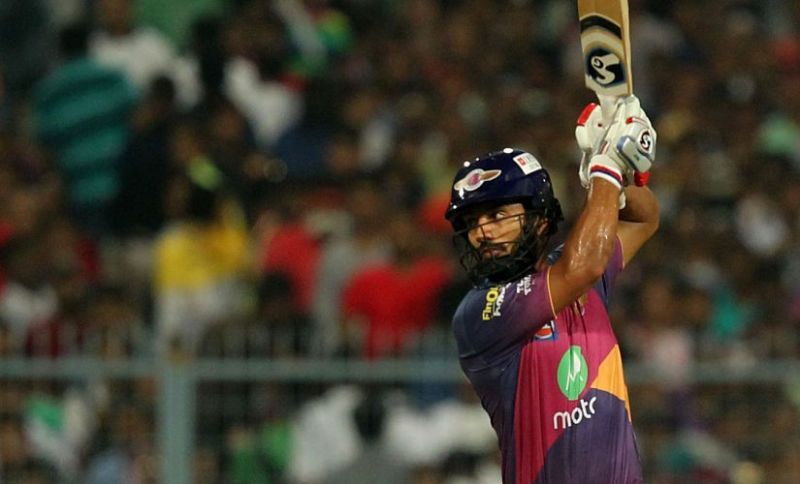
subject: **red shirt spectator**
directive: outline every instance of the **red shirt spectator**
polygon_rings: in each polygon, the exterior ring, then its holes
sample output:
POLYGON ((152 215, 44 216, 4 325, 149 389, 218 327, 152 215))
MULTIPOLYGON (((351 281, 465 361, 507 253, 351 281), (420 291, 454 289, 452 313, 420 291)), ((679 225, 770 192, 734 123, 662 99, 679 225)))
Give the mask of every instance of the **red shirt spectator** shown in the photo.
POLYGON ((264 249, 262 268, 263 272, 275 272, 285 274, 290 280, 294 289, 295 304, 304 313, 308 313, 314 289, 320 255, 320 242, 298 221, 279 228, 275 234, 267 243, 264 249))
POLYGON ((363 346, 363 357, 370 358, 392 355, 400 351, 411 336, 427 327, 434 317, 440 292, 450 279, 450 264, 441 258, 427 257, 412 262, 406 269, 392 263, 370 266, 355 274, 345 289, 343 296, 343 310, 346 321, 361 316, 365 319, 363 346))

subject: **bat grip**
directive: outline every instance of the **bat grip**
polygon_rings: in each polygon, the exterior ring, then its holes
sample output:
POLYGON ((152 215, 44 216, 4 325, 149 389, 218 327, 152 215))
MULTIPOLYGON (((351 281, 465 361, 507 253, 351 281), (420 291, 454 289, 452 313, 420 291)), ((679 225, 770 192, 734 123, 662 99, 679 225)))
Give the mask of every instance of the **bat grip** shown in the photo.
POLYGON ((599 95, 598 93, 598 97, 600 104, 603 121, 604 130, 601 137, 597 141, 597 143, 593 150, 593 153, 598 153, 607 137, 621 103, 617 103, 618 97, 613 96, 599 95))
POLYGON ((600 104, 603 116, 603 121, 606 126, 610 126, 613 121, 616 114, 617 102, 619 98, 615 96, 611 96, 603 95, 598 94, 599 104, 600 104))

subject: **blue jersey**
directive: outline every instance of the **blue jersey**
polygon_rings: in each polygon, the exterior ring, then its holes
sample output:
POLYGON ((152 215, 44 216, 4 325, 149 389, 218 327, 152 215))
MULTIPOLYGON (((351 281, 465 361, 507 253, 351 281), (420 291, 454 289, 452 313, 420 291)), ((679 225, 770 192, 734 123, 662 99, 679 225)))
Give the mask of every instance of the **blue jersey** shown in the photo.
POLYGON ((615 279, 622 268, 622 247, 617 243, 608 266, 600 281, 581 299, 554 314, 547 281, 549 270, 538 272, 507 284, 473 289, 465 297, 454 316, 454 330, 458 346, 461 367, 477 392, 497 434, 502 451, 503 483, 633 483, 642 481, 641 468, 632 425, 619 348, 607 312, 608 296, 615 279))

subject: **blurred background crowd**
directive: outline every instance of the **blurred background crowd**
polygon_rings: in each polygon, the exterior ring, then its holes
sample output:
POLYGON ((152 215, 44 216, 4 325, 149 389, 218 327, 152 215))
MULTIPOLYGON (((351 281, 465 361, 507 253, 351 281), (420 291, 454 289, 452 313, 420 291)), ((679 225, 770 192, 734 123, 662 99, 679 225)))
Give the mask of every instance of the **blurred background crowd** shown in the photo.
MULTIPOLYGON (((3 0, 0 4, 0 358, 171 358, 383 360, 393 358, 457 361, 448 327, 455 307, 468 287, 450 247, 449 228, 442 217, 455 169, 465 160, 509 145, 533 152, 551 173, 569 225, 585 196, 576 176, 579 154, 573 138, 575 118, 592 96, 583 86, 575 2, 548 0, 3 0)), ((663 207, 661 230, 619 279, 611 315, 627 363, 651 375, 631 387, 632 410, 648 482, 797 482, 800 478, 800 382, 695 385, 694 370, 706 362, 721 372, 739 372, 762 361, 796 361, 800 347, 800 3, 791 0, 631 1, 635 89, 659 131, 659 153, 651 184, 663 207)), ((329 482, 498 483, 495 437, 471 391, 458 382, 401 384, 388 381, 378 385, 203 383, 198 390, 194 481, 200 483, 325 483, 329 482)), ((86 383, 0 378, 0 481, 5 482, 160 482, 153 415, 159 397, 150 379, 86 383)))

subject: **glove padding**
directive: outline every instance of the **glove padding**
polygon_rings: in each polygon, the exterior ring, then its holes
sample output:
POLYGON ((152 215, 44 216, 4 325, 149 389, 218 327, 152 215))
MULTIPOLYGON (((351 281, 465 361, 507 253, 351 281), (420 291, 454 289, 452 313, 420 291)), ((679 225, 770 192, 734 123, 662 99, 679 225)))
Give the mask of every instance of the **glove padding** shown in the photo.
POLYGON ((657 134, 635 95, 617 99, 615 105, 615 111, 610 125, 604 121, 602 109, 593 103, 586 106, 578 119, 576 130, 576 140, 583 153, 579 174, 582 185, 588 189, 591 177, 600 176, 621 187, 633 183, 640 187, 647 183, 648 173, 654 159, 657 134))
POLYGON ((590 155, 598 149, 600 141, 604 138, 606 131, 607 124, 603 123, 603 115, 602 110, 598 104, 594 103, 589 103, 583 110, 578 118, 575 130, 575 135, 578 146, 584 154, 590 155))
POLYGON ((630 96, 620 99, 621 104, 617 106, 617 114, 604 140, 609 156, 624 163, 634 172, 644 173, 648 172, 654 160, 656 149, 657 134, 636 96, 630 96))

